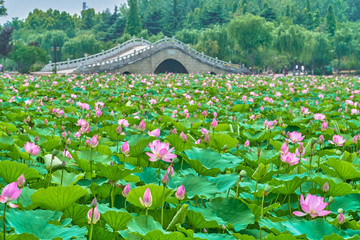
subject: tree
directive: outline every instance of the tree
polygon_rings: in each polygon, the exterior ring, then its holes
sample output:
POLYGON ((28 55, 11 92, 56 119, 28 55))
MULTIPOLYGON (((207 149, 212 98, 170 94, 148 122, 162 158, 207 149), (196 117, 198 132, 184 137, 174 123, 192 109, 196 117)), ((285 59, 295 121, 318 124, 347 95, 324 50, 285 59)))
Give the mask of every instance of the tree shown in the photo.
POLYGON ((202 9, 200 17, 201 22, 203 27, 207 27, 211 25, 220 24, 224 24, 227 20, 227 14, 225 10, 221 1, 217 0, 210 0, 205 3, 202 9))
POLYGON ((321 71, 322 74, 326 73, 324 67, 330 64, 331 60, 331 46, 330 42, 325 34, 321 33, 315 33, 314 42, 315 42, 312 54, 313 63, 315 67, 321 71))
POLYGON ((336 29, 336 18, 332 4, 329 4, 327 11, 326 19, 326 23, 327 31, 329 32, 331 36, 334 36, 336 29))
POLYGON ((141 21, 140 16, 138 12, 137 0, 128 0, 129 9, 128 20, 127 18, 126 28, 126 32, 133 36, 134 36, 140 33, 142 29, 141 25, 141 21))
POLYGON ((3 66, 4 64, 3 69, 5 69, 5 66, 6 60, 9 54, 12 50, 13 45, 11 42, 12 38, 13 28, 8 27, 4 27, 6 28, 3 28, 0 34, 0 55, 2 55, 4 57, 3 66))
POLYGON ((17 70, 21 73, 29 73, 33 65, 38 62, 44 64, 47 60, 46 51, 36 46, 29 46, 22 43, 17 43, 16 45, 15 43, 13 50, 10 54, 11 59, 16 62, 17 66, 17 70))
POLYGON ((273 9, 274 8, 271 8, 267 2, 265 2, 263 8, 263 10, 260 16, 266 19, 266 21, 272 21, 276 20, 276 15, 273 9))
POLYGON ((7 10, 4 5, 4 0, 0 0, 0 16, 3 16, 7 15, 7 10))
POLYGON ((336 73, 338 74, 339 72, 341 61, 343 57, 348 56, 352 52, 353 44, 353 34, 350 29, 342 28, 341 30, 337 30, 335 33, 334 38, 334 50, 336 57, 338 61, 336 69, 336 73))
POLYGON ((320 26, 321 22, 321 18, 320 11, 318 8, 315 12, 313 22, 313 29, 315 29, 320 26))
POLYGON ((81 11, 82 25, 82 29, 86 30, 90 30, 95 24, 95 10, 92 8, 88 8, 90 9, 83 10, 81 11))
POLYGON ((360 20, 360 1, 358 0, 347 0, 347 2, 349 6, 348 10, 347 8, 348 14, 348 19, 351 21, 356 21, 360 20))
POLYGON ((245 54, 245 57, 250 64, 252 72, 254 73, 255 58, 258 51, 260 47, 264 47, 270 45, 272 41, 272 26, 266 22, 264 18, 250 14, 248 14, 234 19, 229 23, 228 28, 229 35, 233 38, 245 54))
POLYGON ((304 47, 305 39, 305 32, 306 30, 301 27, 297 25, 292 25, 288 27, 284 25, 280 25, 278 29, 276 31, 275 47, 280 53, 285 54, 288 58, 289 62, 292 63, 293 69, 294 71, 295 69, 295 65, 297 60, 301 55, 304 47))

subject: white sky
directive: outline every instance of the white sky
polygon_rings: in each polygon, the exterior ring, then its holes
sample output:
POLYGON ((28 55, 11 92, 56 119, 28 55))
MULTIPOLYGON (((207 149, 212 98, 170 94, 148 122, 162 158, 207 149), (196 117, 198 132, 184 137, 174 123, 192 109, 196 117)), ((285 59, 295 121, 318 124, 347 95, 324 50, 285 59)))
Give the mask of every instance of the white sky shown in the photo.
POLYGON ((118 6, 128 1, 126 0, 5 0, 5 6, 7 10, 8 15, 4 17, 0 17, 0 25, 10 20, 14 17, 19 17, 19 19, 24 19, 28 16, 29 12, 37 8, 42 10, 46 10, 50 8, 68 12, 72 14, 76 13, 80 13, 82 9, 82 2, 86 2, 88 7, 94 8, 96 12, 100 12, 108 8, 111 10, 113 10, 116 4, 118 6))

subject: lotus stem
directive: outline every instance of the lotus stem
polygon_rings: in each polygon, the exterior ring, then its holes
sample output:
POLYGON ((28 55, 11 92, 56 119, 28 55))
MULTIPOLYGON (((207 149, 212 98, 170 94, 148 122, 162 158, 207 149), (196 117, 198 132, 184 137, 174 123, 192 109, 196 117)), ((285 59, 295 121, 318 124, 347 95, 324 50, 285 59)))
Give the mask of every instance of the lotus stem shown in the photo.
POLYGON ((93 225, 94 210, 94 207, 92 207, 91 223, 90 225, 89 236, 88 240, 92 240, 93 225))
POLYGON ((62 169, 61 181, 61 185, 62 187, 63 181, 64 169, 62 169))
POLYGON ((29 156, 29 162, 28 167, 30 167, 30 163, 31 159, 30 153, 28 154, 29 156))
POLYGON ((257 179, 256 184, 253 196, 253 200, 254 202, 256 191, 257 191, 258 181, 257 179))
POLYGON ((165 191, 165 186, 163 186, 162 202, 161 209, 161 226, 163 226, 163 222, 164 212, 164 205, 165 191))
POLYGON ((127 206, 126 205, 126 197, 125 199, 124 203, 124 207, 125 211, 127 206))
POLYGON ((265 195, 263 194, 261 208, 261 219, 263 219, 263 213, 264 205, 264 201, 265 195))
POLYGON ((115 190, 114 186, 112 186, 111 191, 111 207, 114 208, 115 198, 115 190))
POLYGON ((159 187, 161 183, 161 175, 160 177, 161 171, 161 164, 159 159, 158 166, 159 174, 158 172, 159 183, 159 187))
POLYGON ((93 183, 92 172, 92 149, 90 149, 90 172, 91 186, 91 190, 93 193, 93 188, 92 190, 93 186, 92 188, 93 183))
POLYGON ((6 240, 6 228, 5 224, 6 220, 6 211, 7 203, 5 203, 4 208, 4 213, 3 217, 4 215, 3 219, 4 217, 3 222, 3 239, 6 240))
POLYGON ((293 217, 291 210, 290 200, 290 198, 291 200, 290 195, 288 195, 288 205, 290 216, 293 217))

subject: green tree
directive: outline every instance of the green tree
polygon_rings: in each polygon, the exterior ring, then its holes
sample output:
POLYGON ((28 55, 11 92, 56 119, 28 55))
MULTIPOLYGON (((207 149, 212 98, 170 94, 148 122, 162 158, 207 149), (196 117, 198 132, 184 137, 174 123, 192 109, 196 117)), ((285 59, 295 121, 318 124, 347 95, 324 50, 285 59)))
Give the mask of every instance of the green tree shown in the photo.
POLYGON ((260 16, 266 19, 266 21, 272 21, 276 20, 276 14, 273 9, 273 8, 269 6, 269 3, 265 2, 263 8, 263 10, 260 16))
POLYGON ((343 58, 350 55, 353 49, 353 34, 351 30, 346 28, 340 28, 342 29, 336 31, 335 33, 333 42, 334 46, 334 52, 336 56, 337 60, 336 74, 337 73, 338 75, 340 69, 341 61, 343 58))
POLYGON ((276 31, 275 36, 275 48, 281 53, 287 56, 289 61, 292 65, 293 66, 293 70, 295 70, 295 65, 297 60, 301 55, 303 51, 305 39, 305 32, 306 30, 301 27, 297 25, 292 25, 289 27, 284 25, 280 25, 276 31))
POLYGON ((94 35, 80 35, 76 37, 65 42, 63 46, 62 51, 66 58, 77 58, 84 57, 84 54, 94 54, 99 52, 102 50, 103 44, 99 41, 96 40, 94 35))
POLYGON ((41 36, 40 43, 41 48, 45 50, 48 54, 51 54, 51 49, 54 45, 55 42, 56 47, 58 47, 60 48, 59 59, 62 59, 62 48, 64 44, 68 39, 67 35, 64 31, 56 30, 51 30, 53 31, 48 31, 41 36))
POLYGON ((7 10, 4 5, 4 0, 0 0, 0 16, 3 16, 7 15, 7 10))
POLYGON ((332 3, 331 5, 330 3, 327 10, 326 21, 326 25, 327 31, 331 34, 329 35, 334 36, 336 29, 336 17, 334 11, 332 3))
POLYGON ((228 17, 226 12, 223 6, 223 2, 219 0, 211 0, 206 2, 201 10, 201 12, 200 19, 203 27, 207 27, 211 25, 220 24, 222 24, 226 22, 228 17))
POLYGON ((47 58, 46 51, 36 46, 32 46, 26 45, 22 43, 16 43, 14 46, 13 50, 9 55, 12 60, 16 62, 17 66, 17 70, 21 73, 29 73, 31 69, 31 68, 35 63, 39 63, 44 64, 47 60, 47 58))
POLYGON ((86 30, 90 30, 95 24, 95 10, 92 8, 88 8, 90 9, 82 10, 81 13, 82 25, 82 29, 86 30))
POLYGON ((250 14, 248 14, 243 16, 236 18, 231 21, 228 26, 228 30, 229 34, 243 51, 244 51, 245 57, 250 64, 251 68, 254 74, 255 57, 260 47, 269 46, 272 42, 272 25, 266 22, 264 18, 250 14))
POLYGON ((325 66, 329 65, 331 61, 331 46, 330 42, 325 34, 321 33, 314 33, 315 37, 314 38, 314 45, 312 53, 313 64, 315 68, 315 70, 317 69, 321 72, 314 72, 317 74, 324 74, 326 71, 325 66))
POLYGON ((137 0, 128 0, 129 10, 128 17, 126 25, 126 32, 133 36, 138 34, 140 33, 142 29, 141 24, 141 19, 138 12, 137 0))
MULTIPOLYGON (((156 6, 151 6, 145 14, 144 17, 143 22, 144 28, 148 30, 150 34, 155 35, 156 35, 162 31, 164 27, 163 22, 164 15, 162 9, 161 9, 156 6)), ((172 24, 171 22, 170 25, 172 24)))
POLYGON ((6 28, 3 28, 0 34, 0 56, 1 54, 4 58, 3 63, 3 69, 5 69, 5 66, 6 60, 9 54, 12 50, 13 45, 11 42, 12 38, 13 28, 8 27, 4 27, 6 28))
POLYGON ((320 11, 318 8, 315 12, 313 22, 313 28, 315 29, 319 27, 321 23, 321 18, 320 11))

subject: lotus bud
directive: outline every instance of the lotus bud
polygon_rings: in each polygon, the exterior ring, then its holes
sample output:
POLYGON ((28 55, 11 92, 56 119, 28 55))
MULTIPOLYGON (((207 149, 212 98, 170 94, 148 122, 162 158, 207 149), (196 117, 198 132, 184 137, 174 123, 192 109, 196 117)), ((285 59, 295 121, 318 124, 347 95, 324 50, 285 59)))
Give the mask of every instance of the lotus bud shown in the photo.
POLYGON ((61 166, 62 164, 63 169, 66 165, 66 162, 63 160, 61 166))
POLYGON ((207 233, 207 229, 205 227, 203 230, 204 233, 207 233))
POLYGON ((169 179, 168 175, 166 172, 162 179, 162 182, 165 187, 168 183, 169 181, 169 179))
POLYGON ((55 125, 54 123, 53 128, 56 129, 57 127, 56 123, 55 125))
POLYGON ((303 143, 300 143, 299 148, 298 146, 298 150, 300 154, 304 152, 304 148, 303 143))
POLYGON ((146 129, 146 125, 144 121, 141 121, 138 127, 138 130, 141 131, 145 131, 146 129))
POLYGON ((182 133, 181 131, 180 136, 182 139, 183 143, 186 143, 187 141, 187 137, 186 133, 185 135, 183 131, 182 133))
POLYGON ((340 156, 342 153, 342 151, 338 150, 335 151, 336 155, 340 156))
POLYGON ((335 202, 335 198, 332 196, 330 196, 328 200, 329 203, 331 203, 335 202))
POLYGON ((226 228, 226 227, 223 223, 222 225, 222 229, 225 230, 226 228))
POLYGON ((129 184, 126 184, 126 185, 123 190, 122 193, 123 197, 126 198, 127 198, 128 195, 131 190, 131 188, 129 184))
POLYGON ((61 136, 64 140, 65 139, 67 135, 66 131, 65 133, 64 131, 61 136))
POLYGON ((210 142, 210 138, 208 134, 206 134, 203 141, 207 144, 211 143, 210 142))
POLYGON ((328 123, 324 121, 322 124, 321 129, 321 131, 324 131, 328 129, 328 123))
POLYGON ((120 125, 116 128, 116 134, 119 135, 122 133, 122 129, 120 125))
POLYGON ((71 144, 71 140, 70 137, 69 137, 66 142, 67 145, 70 145, 71 144))
POLYGON ((59 151, 57 150, 53 150, 52 153, 53 156, 55 156, 59 154, 59 151))
POLYGON ((100 217, 100 214, 97 207, 93 208, 91 208, 88 212, 87 216, 88 220, 88 224, 91 224, 91 221, 94 225, 95 224, 99 221, 100 217), (94 214, 93 212, 94 209, 94 214), (92 218, 92 222, 91 220, 92 218))
POLYGON ((341 213, 339 213, 338 218, 338 222, 341 226, 345 221, 345 219, 342 211, 341 213))
POLYGON ((94 135, 90 141, 90 148, 96 148, 98 144, 98 142, 97 135, 94 135))
POLYGON ((92 200, 91 205, 93 208, 97 207, 97 201, 96 197, 92 200))
POLYGON ((61 129, 61 131, 64 132, 65 130, 64 126, 62 124, 61 129))
POLYGON ((44 125, 47 125, 48 121, 46 118, 44 121, 44 125))
POLYGON ((37 134, 34 138, 34 141, 35 143, 39 141, 39 138, 37 134))
POLYGON ((113 166, 114 164, 112 160, 110 163, 110 166, 113 166))
POLYGON ((352 140, 354 144, 357 144, 359 140, 358 135, 355 135, 352 140))
POLYGON ((183 185, 181 185, 177 190, 175 194, 175 197, 179 200, 183 200, 185 196, 185 189, 183 185))
POLYGON ((326 181, 322 188, 322 190, 325 194, 326 193, 329 191, 329 186, 327 182, 326 181))
POLYGON ((151 207, 153 199, 152 198, 151 192, 149 188, 147 188, 144 193, 143 198, 143 200, 140 196, 139 199, 139 200, 142 206, 145 206, 143 207, 147 208, 151 207))
POLYGON ((216 118, 214 118, 211 124, 211 128, 215 129, 216 128, 218 124, 216 118))
POLYGON ((172 178, 174 175, 174 169, 172 165, 170 165, 167 169, 167 174, 169 174, 172 178))
POLYGON ((122 145, 121 149, 121 151, 125 156, 129 156, 129 154, 130 150, 128 141, 127 141, 122 145))
POLYGON ((318 142, 321 146, 324 142, 324 136, 322 135, 321 134, 318 140, 318 142))
POLYGON ((261 148, 257 148, 257 157, 260 158, 262 151, 262 149, 261 148))
POLYGON ((90 146, 90 139, 87 139, 85 142, 85 146, 88 147, 90 146))
POLYGON ((248 141, 247 139, 244 145, 244 147, 248 148, 250 145, 249 139, 248 141))
POLYGON ((17 180, 17 184, 18 188, 23 188, 25 184, 26 181, 25 180, 24 174, 22 174, 17 180))

